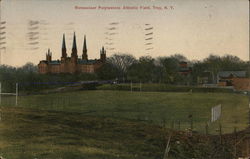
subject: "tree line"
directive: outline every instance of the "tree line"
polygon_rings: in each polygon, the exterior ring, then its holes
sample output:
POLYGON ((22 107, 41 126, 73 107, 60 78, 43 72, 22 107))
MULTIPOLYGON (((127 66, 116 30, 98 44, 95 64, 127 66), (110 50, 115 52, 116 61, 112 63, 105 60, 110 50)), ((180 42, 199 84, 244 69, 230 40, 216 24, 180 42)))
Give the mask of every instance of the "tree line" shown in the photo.
POLYGON ((218 72, 223 71, 246 71, 249 76, 249 62, 242 60, 236 56, 228 55, 220 56, 214 55, 210 55, 206 58, 202 60, 198 61, 190 61, 184 56, 180 54, 171 55, 171 56, 153 58, 149 56, 143 56, 138 59, 131 55, 127 54, 115 54, 108 58, 106 63, 98 73, 100 79, 117 79, 120 81, 124 81, 145 82, 156 83, 179 84, 187 84, 194 85, 198 84, 199 77, 205 76, 209 76, 210 80, 210 83, 215 83, 218 72), (182 62, 187 62, 188 67, 191 69, 189 74, 185 75, 180 74, 181 67, 180 64, 182 62))
POLYGON ((2 91, 15 91, 15 83, 19 83, 19 89, 24 91, 46 89, 70 84, 73 82, 91 80, 115 80, 119 82, 131 82, 129 81, 147 83, 163 83, 177 85, 198 85, 198 79, 206 74, 209 76, 210 83, 215 83, 218 72, 223 71, 246 71, 249 77, 249 62, 242 60, 236 56, 228 55, 220 56, 214 55, 210 55, 203 60, 191 61, 181 54, 177 54, 169 56, 154 58, 150 56, 143 56, 137 59, 133 55, 127 54, 115 54, 109 57, 108 57, 106 62, 96 73, 92 74, 87 73, 83 74, 47 74, 43 75, 38 73, 38 66, 31 63, 28 63, 20 67, 16 67, 4 65, 0 65, 0 80, 2 84, 2 91), (187 62, 188 66, 191 70, 187 75, 180 74, 180 62, 184 62, 187 62))

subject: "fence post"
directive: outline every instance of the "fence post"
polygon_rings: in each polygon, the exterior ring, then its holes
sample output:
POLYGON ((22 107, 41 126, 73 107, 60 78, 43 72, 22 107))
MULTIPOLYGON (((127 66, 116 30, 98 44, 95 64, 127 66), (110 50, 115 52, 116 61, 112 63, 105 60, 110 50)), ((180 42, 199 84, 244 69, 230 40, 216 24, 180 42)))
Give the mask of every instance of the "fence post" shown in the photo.
POLYGON ((188 117, 189 117, 190 121, 190 128, 192 132, 193 130, 193 117, 191 113, 188 117))
POLYGON ((171 133, 168 139, 168 140, 164 154, 163 159, 167 159, 168 158, 168 154, 170 150, 170 142, 172 134, 171 133))
POLYGON ((18 103, 18 83, 16 83, 16 103, 15 103, 17 107, 18 103))
POLYGON ((238 128, 234 127, 234 134, 235 138, 234 149, 234 157, 237 158, 237 129, 238 128))
POLYGON ((0 84, 0 106, 2 102, 1 96, 2 90, 1 85, 1 81, 0 84))
POLYGON ((132 79, 131 81, 131 93, 132 91, 132 79))
POLYGON ((171 129, 174 129, 175 124, 173 119, 171 122, 171 129))
POLYGON ((165 129, 165 123, 166 125, 164 117, 162 121, 163 122, 163 126, 165 129))
POLYGON ((248 157, 249 155, 249 139, 247 137, 246 142, 246 153, 248 157))
POLYGON ((219 129, 220 141, 221 146, 222 144, 222 127, 220 122, 219 125, 219 129))
POLYGON ((140 93, 142 90, 142 85, 140 80, 140 93))
POLYGON ((208 123, 206 121, 205 128, 205 132, 207 136, 208 134, 208 123))

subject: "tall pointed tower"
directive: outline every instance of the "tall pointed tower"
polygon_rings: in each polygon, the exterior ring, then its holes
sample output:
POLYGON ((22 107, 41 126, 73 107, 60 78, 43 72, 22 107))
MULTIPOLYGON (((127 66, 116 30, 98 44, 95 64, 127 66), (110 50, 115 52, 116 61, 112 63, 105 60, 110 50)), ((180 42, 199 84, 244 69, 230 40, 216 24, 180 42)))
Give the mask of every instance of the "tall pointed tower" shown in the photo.
POLYGON ((82 59, 84 60, 88 60, 87 49, 86 41, 86 37, 84 34, 84 38, 83 49, 82 59))
POLYGON ((72 49, 71 58, 72 58, 76 60, 77 60, 78 57, 77 53, 77 49, 76 40, 75 31, 74 33, 73 40, 72 49))
POLYGON ((67 56, 66 49, 65 36, 65 34, 63 34, 62 47, 62 53, 61 60, 62 62, 66 61, 67 56))
POLYGON ((52 60, 52 51, 51 53, 49 48, 48 51, 46 54, 46 61, 51 62, 52 60))
POLYGON ((102 49, 100 51, 100 60, 103 62, 107 61, 106 60, 106 51, 103 46, 102 49))
POLYGON ((75 32, 73 38, 72 50, 70 62, 69 71, 70 73, 74 73, 77 72, 77 62, 78 58, 77 51, 76 39, 75 32))

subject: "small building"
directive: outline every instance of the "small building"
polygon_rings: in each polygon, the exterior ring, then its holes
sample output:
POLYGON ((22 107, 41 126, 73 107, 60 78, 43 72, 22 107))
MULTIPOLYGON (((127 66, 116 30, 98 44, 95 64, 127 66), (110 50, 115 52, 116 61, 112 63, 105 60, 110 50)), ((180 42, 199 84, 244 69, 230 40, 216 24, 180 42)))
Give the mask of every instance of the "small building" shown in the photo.
POLYGON ((189 67, 187 62, 183 61, 179 62, 179 68, 178 72, 181 78, 182 79, 178 81, 177 84, 182 85, 190 85, 192 80, 190 74, 191 76, 192 69, 193 68, 189 67))
POLYGON ((250 78, 233 78, 233 82, 234 90, 239 91, 250 91, 250 78))
POLYGON ((46 54, 46 60, 42 60, 38 65, 38 70, 40 74, 45 74, 50 73, 54 74, 55 73, 94 73, 105 63, 106 59, 106 51, 103 46, 100 52, 100 59, 88 59, 87 48, 86 40, 86 36, 84 36, 84 40, 82 53, 82 57, 78 59, 76 40, 75 32, 73 38, 73 43, 71 55, 69 58, 66 51, 65 35, 63 35, 62 47, 61 60, 52 60, 52 53, 49 48, 49 50, 46 54))
POLYGON ((233 86, 233 79, 236 78, 245 78, 246 76, 246 71, 220 71, 222 72, 218 72, 217 77, 217 82, 218 86, 233 86))
POLYGON ((184 61, 181 61, 179 64, 179 74, 184 75, 185 75, 185 76, 190 74, 192 71, 191 67, 188 67, 188 63, 184 61))

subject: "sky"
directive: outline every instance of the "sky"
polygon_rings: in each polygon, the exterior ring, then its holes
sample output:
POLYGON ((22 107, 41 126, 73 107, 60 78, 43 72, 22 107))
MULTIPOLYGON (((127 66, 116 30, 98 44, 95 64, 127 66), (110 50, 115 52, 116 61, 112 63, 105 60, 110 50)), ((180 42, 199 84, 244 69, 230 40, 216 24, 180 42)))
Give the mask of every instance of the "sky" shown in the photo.
POLYGON ((84 35, 86 35, 87 43, 88 55, 90 59, 100 58, 99 51, 103 45, 107 50, 107 57, 115 53, 128 53, 134 55, 137 59, 141 56, 150 56, 155 57, 172 55, 177 53, 182 54, 191 60, 201 60, 213 54, 222 56, 228 54, 237 56, 244 60, 248 60, 249 54, 249 0, 243 0, 152 0, 45 0, 2 0, 1 5, 1 22, 7 22, 0 27, 0 39, 4 37, 0 42, 1 46, 7 48, 1 50, 1 63, 14 66, 20 66, 28 62, 38 64, 40 60, 44 60, 46 52, 49 47, 52 52, 52 60, 60 59, 61 55, 62 37, 65 33, 66 39, 67 54, 70 56, 71 52, 73 33, 75 32, 77 41, 78 55, 81 58, 84 35), (2 35, 1 32, 7 32, 2 35))

